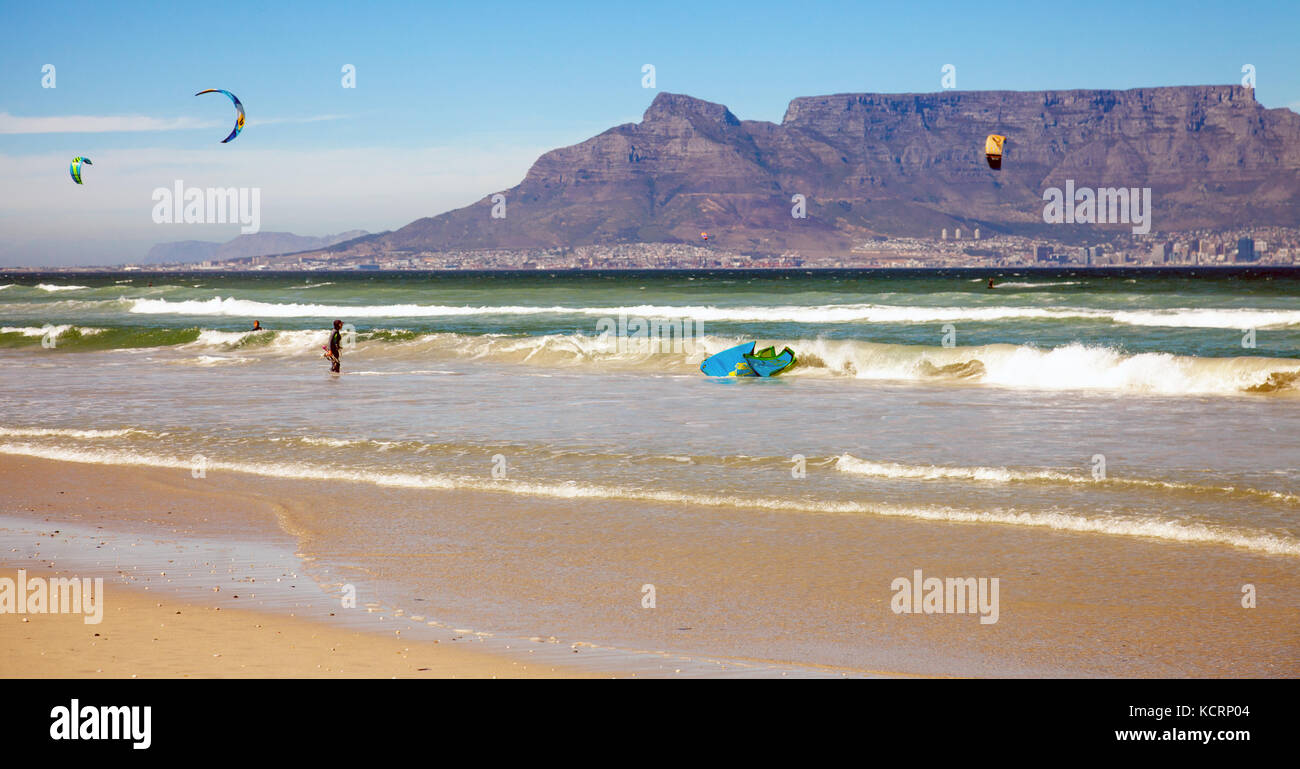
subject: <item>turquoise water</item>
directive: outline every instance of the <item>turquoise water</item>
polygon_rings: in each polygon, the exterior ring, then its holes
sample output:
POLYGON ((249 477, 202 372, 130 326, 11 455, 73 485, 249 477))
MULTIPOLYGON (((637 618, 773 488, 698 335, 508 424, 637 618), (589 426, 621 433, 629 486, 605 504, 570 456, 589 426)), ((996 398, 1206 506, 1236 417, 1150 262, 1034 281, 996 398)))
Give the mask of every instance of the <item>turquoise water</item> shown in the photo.
MULTIPOLYGON (((52 276, 0 275, 0 315, 8 326, 71 325, 143 330, 245 330, 255 317, 277 331, 317 328, 337 316, 356 323, 360 330, 399 329, 415 333, 538 335, 596 333, 595 319, 624 311, 633 316, 694 317, 703 321, 709 334, 789 339, 858 340, 900 345, 939 344, 944 322, 957 325, 959 345, 1013 344, 1052 347, 1073 343, 1104 346, 1126 352, 1158 352, 1215 357, 1243 355, 1242 329, 1260 328, 1252 357, 1295 357, 1300 351, 1300 273, 1294 270, 1028 271, 995 274, 985 271, 788 271, 669 273, 405 273, 114 275, 52 276), (987 290, 987 277, 995 275, 1000 288, 987 290)), ((159 340, 143 336, 114 342, 121 345, 155 344, 159 340)))

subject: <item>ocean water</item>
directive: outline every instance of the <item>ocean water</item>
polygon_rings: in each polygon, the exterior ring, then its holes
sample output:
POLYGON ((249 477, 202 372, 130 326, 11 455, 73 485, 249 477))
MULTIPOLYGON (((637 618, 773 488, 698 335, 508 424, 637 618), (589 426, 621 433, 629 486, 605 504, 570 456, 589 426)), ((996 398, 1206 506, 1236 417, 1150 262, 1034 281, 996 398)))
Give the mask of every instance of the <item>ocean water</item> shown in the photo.
POLYGON ((886 517, 1024 527, 1300 555, 1300 273, 1290 270, 1000 272, 991 291, 984 271, 368 274, 113 274, 0 276, 0 453, 99 463, 238 471, 268 476, 418 489, 480 491, 536 500, 638 500, 690 509, 752 510, 799 514, 886 517), (795 349, 798 367, 771 380, 709 379, 697 371, 705 355, 748 340, 795 349), (331 376, 320 350, 334 317, 351 324, 340 377, 331 376))

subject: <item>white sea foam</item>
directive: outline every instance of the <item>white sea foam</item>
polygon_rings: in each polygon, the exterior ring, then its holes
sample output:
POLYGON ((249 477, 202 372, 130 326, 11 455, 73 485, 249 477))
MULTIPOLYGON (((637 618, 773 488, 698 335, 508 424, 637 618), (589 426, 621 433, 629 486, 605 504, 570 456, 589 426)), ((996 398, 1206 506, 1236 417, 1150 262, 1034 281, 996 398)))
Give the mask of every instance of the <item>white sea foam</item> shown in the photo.
POLYGON ((920 465, 908 465, 891 462, 882 462, 860 459, 849 454, 844 454, 837 458, 834 466, 838 471, 852 474, 894 479, 943 480, 968 480, 1001 483, 1020 481, 1041 480, 1084 483, 1086 478, 1053 471, 1017 471, 1002 467, 963 467, 920 465))
MULTIPOLYGON (((34 327, 16 327, 6 326, 0 328, 0 333, 11 334, 20 334, 24 336, 42 336, 47 333, 50 329, 45 329, 34 327)), ((64 332, 73 327, 69 325, 53 326, 56 335, 64 332)))
POLYGON ((56 337, 65 333, 70 330, 75 329, 83 335, 89 335, 101 333, 105 329, 101 328, 74 326, 70 324, 64 324, 47 327, 14 327, 8 326, 0 327, 0 333, 14 333, 26 336, 40 337, 52 331, 56 337))
POLYGON ((1300 325, 1300 311, 1243 309, 1181 309, 1118 311, 1108 311, 1104 313, 1118 323, 1139 326, 1166 327, 1215 328, 1240 330, 1249 328, 1262 329, 1300 325))
POLYGON ((41 283, 34 286, 38 289, 48 292, 56 292, 69 291, 86 290, 91 287, 78 285, 58 285, 41 283))
POLYGON ((1300 371, 1300 360, 1264 358, 1206 358, 1158 353, 1127 354, 1111 348, 1076 343, 1048 349, 1012 345, 942 348, 817 339, 799 341, 796 349, 807 367, 793 371, 794 376, 801 373, 843 375, 872 380, 942 380, 969 381, 1008 387, 1050 390, 1095 390, 1167 395, 1196 394, 1235 394, 1266 384, 1273 374, 1289 374, 1300 371))
POLYGON ((1080 319, 1143 326, 1215 328, 1269 328, 1300 325, 1300 311, 1282 310, 1182 308, 1124 311, 1084 308, 1052 308, 1001 306, 971 307, 931 307, 860 304, 809 306, 766 306, 736 307, 653 305, 594 307, 536 306, 462 306, 405 304, 356 306, 294 303, 270 303, 230 297, 215 297, 205 300, 128 299, 130 313, 208 316, 320 318, 344 317, 357 318, 549 315, 573 315, 605 317, 689 318, 706 322, 875 323, 983 322, 1013 319, 1063 320, 1080 319))
POLYGON ((1090 474, 1074 473, 1037 469, 1030 470, 1001 467, 972 467, 925 465, 913 465, 866 460, 846 453, 836 458, 834 466, 837 471, 851 474, 891 479, 914 480, 962 480, 1003 484, 1021 482, 1048 482, 1083 485, 1132 486, 1191 492, 1231 494, 1246 494, 1274 499, 1300 505, 1300 495, 1234 486, 1216 486, 1149 479, 1109 476, 1103 480, 1094 479, 1090 474))
POLYGON ((237 344, 255 332, 246 331, 232 332, 206 329, 202 329, 196 339, 191 345, 210 346, 228 346, 237 344))
MULTIPOLYGON (((1080 281, 1063 281, 1059 282, 1043 282, 1039 283, 1021 282, 1011 282, 999 283, 995 282, 996 288, 1039 288, 1063 286, 1080 285, 1080 281)), ((983 279, 977 279, 978 282, 983 279)))
MULTIPOLYGON (((333 447, 342 447, 365 444, 369 442, 367 439, 337 439, 325 437, 315 437, 307 436, 293 439, 309 445, 315 445, 333 447)), ((278 441, 282 439, 272 439, 278 441)))
MULTIPOLYGON (((1058 511, 968 510, 937 506, 913 507, 813 500, 786 500, 760 496, 735 497, 575 483, 541 483, 357 470, 299 463, 226 462, 209 458, 205 465, 206 472, 228 471, 278 478, 327 481, 349 481, 415 489, 468 490, 565 499, 601 499, 647 501, 675 504, 831 514, 861 514, 935 521, 980 524, 1006 524, 1082 533, 1151 538, 1169 542, 1223 545, 1279 555, 1300 556, 1300 540, 1264 532, 1161 519, 1110 516, 1092 517, 1058 511)), ((0 453, 82 463, 190 470, 192 463, 183 459, 122 450, 51 447, 22 443, 0 444, 0 453)))
POLYGON ((252 358, 237 356, 223 356, 202 355, 192 358, 179 359, 178 363, 205 366, 238 365, 254 362, 252 358))
POLYGON ((328 333, 321 330, 297 330, 225 331, 202 329, 195 340, 183 346, 189 348, 214 348, 222 350, 239 349, 249 351, 262 350, 274 353, 304 353, 318 351, 320 346, 328 339, 328 333), (267 334, 264 341, 244 347, 240 347, 255 337, 260 339, 267 334))
POLYGON ((63 437, 79 439, 97 439, 116 438, 134 434, 147 435, 157 435, 149 431, 133 428, 109 430, 87 429, 88 430, 56 428, 18 428, 0 427, 0 436, 19 437, 63 437))

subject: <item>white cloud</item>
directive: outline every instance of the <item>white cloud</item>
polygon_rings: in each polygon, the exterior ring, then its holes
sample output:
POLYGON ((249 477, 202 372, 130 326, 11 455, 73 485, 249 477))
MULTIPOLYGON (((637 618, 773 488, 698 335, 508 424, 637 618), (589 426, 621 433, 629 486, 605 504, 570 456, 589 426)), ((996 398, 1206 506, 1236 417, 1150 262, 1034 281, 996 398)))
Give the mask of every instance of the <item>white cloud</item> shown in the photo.
MULTIPOLYGON (((85 115, 28 117, 15 116, 8 113, 0 112, 0 135, 79 133, 150 132, 219 128, 228 124, 221 122, 198 120, 190 117, 164 118, 135 115, 117 116, 89 116, 85 115)), ((350 115, 325 114, 320 115, 297 117, 257 117, 248 119, 248 125, 298 124, 349 119, 350 115)))
POLYGON ((171 118, 160 118, 144 116, 60 116, 22 117, 0 112, 0 134, 93 133, 167 131, 214 127, 219 124, 187 117, 171 118))

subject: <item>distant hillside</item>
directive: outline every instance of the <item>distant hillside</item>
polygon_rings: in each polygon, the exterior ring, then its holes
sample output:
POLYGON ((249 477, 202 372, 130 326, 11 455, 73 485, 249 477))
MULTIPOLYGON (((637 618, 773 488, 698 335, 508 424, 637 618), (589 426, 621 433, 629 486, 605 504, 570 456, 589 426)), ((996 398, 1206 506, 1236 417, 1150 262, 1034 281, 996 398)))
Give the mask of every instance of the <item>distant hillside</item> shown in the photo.
POLYGON ((155 244, 140 263, 145 264, 154 264, 199 262, 212 259, 218 250, 223 244, 219 242, 199 241, 190 240, 155 244))
POLYGON ((346 232, 318 237, 297 235, 285 232, 264 232, 242 235, 224 243, 204 241, 182 241, 157 244, 151 248, 142 263, 150 264, 173 263, 191 263, 211 260, 220 261, 230 259, 298 252, 324 248, 369 234, 363 230, 353 230, 346 232))
POLYGON ((485 248, 530 248, 642 242, 697 242, 706 230, 714 247, 749 252, 841 253, 877 234, 935 237, 943 227, 982 227, 985 231, 1059 238, 1070 225, 1043 224, 1043 190, 1073 180, 1080 187, 1150 187, 1153 191, 1152 231, 1300 224, 1300 115, 1286 109, 1266 109, 1242 86, 1188 86, 1137 89, 1018 92, 949 91, 923 94, 844 94, 793 99, 781 124, 740 120, 724 106, 677 94, 659 93, 640 122, 617 126, 579 144, 543 154, 518 186, 504 191, 507 217, 493 219, 491 195, 472 205, 330 250, 331 256, 485 248), (1007 156, 1000 172, 989 169, 983 155, 986 134, 1007 135, 1007 156), (806 196, 807 218, 791 218, 792 195, 806 196))

